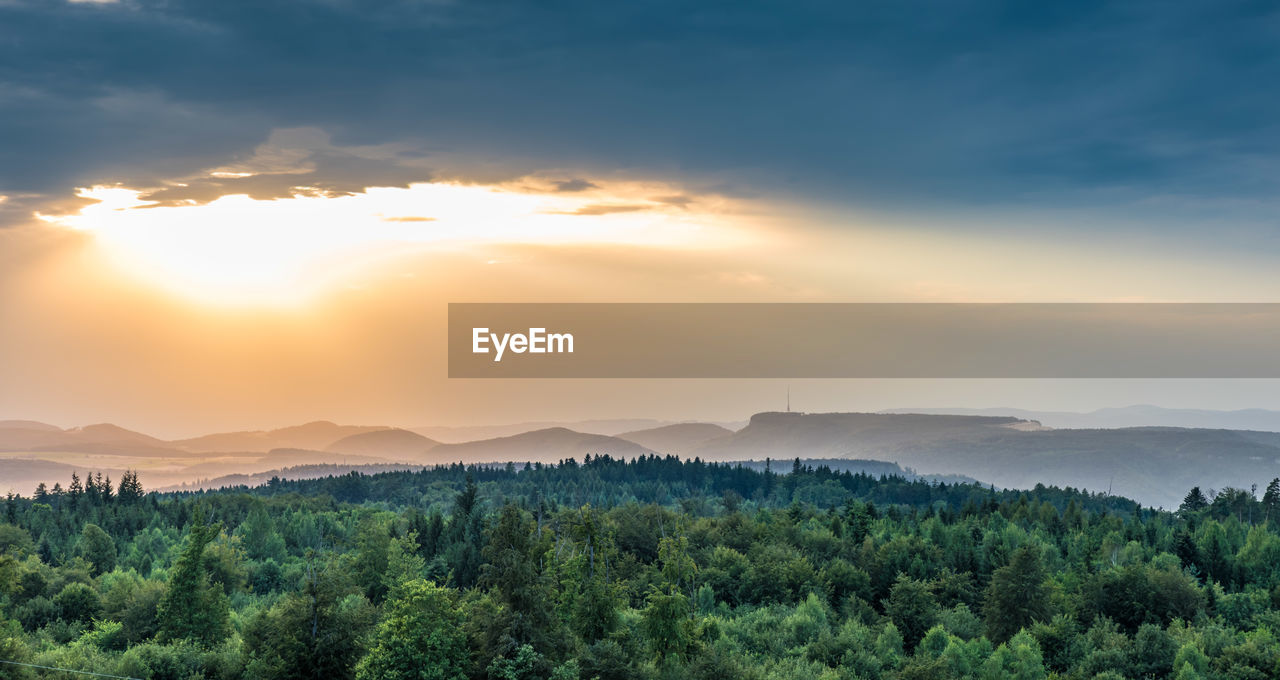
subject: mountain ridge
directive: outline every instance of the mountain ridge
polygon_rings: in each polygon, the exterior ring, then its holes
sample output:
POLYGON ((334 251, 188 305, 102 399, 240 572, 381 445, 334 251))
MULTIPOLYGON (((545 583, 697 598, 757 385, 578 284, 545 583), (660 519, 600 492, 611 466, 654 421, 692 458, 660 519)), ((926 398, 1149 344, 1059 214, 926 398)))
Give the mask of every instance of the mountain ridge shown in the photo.
POLYGON ((311 464, 351 465, 528 462, 550 463, 600 454, 628 458, 654 453, 713 461, 818 459, 869 460, 893 463, 939 479, 959 475, 1007 488, 1029 488, 1041 483, 1125 494, 1151 506, 1175 507, 1188 488, 1261 487, 1280 475, 1280 433, 1262 430, 1153 426, 1116 428, 1045 428, 1034 421, 1006 414, 838 413, 762 412, 754 415, 736 432, 712 423, 670 423, 611 436, 577 431, 559 426, 464 442, 437 442, 404 427, 341 425, 324 420, 268 431, 213 434, 191 440, 166 441, 106 423, 62 430, 38 424, 0 429, 0 460, 37 460, 54 464, 23 470, 21 463, 6 462, 7 480, 18 490, 33 488, 35 481, 62 481, 66 469, 139 470, 144 484, 154 487, 234 473, 254 475, 269 469, 311 464), (201 450, 248 435, 255 450, 201 450))

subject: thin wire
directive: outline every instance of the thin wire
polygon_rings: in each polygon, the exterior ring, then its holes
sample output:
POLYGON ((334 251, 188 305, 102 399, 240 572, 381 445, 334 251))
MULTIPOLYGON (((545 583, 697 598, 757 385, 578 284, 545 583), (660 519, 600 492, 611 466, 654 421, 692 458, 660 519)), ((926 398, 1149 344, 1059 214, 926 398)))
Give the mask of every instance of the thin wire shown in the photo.
POLYGON ((35 668, 88 675, 100 677, 113 678, 123 680, 141 680, 141 679, 123 676, 61 668, 4 660, 0 660, 0 663, 35 668))

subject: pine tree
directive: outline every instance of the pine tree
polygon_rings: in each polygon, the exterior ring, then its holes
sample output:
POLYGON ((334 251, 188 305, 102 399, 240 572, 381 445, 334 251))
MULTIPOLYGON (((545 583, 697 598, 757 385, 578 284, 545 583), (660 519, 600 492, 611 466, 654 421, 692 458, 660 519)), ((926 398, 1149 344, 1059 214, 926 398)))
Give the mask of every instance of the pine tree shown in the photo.
POLYGON ((126 470, 122 475, 117 492, 117 497, 121 503, 127 504, 131 504, 142 498, 144 493, 136 472, 131 470, 126 470))
POLYGON ((1195 486, 1186 495, 1179 509, 1180 513, 1184 515, 1197 512, 1209 506, 1209 501, 1199 487, 1195 486))
POLYGON ((362 587, 367 597, 375 603, 381 603, 386 594, 386 585, 385 577, 388 561, 388 551, 391 540, 387 525, 376 520, 368 519, 361 527, 356 537, 355 559, 353 566, 354 576, 358 585, 362 587))
POLYGON ((510 503, 504 506, 483 550, 485 561, 480 582, 481 586, 489 589, 503 607, 490 633, 506 639, 516 646, 528 644, 541 653, 551 652, 565 640, 558 634, 552 608, 554 599, 542 572, 540 555, 548 546, 541 545, 531 518, 517 506, 510 503))
POLYGON ((1178 556, 1180 563, 1183 568, 1189 568, 1198 566, 1200 559, 1199 552, 1191 535, 1187 530, 1180 528, 1174 533, 1174 552, 1178 556))
POLYGON ((261 561, 272 559, 280 561, 285 558, 285 542, 277 530, 275 524, 265 510, 260 507, 249 512, 245 521, 241 524, 236 533, 240 538, 247 556, 251 559, 261 561))
POLYGON ((84 488, 80 479, 77 473, 73 471, 70 485, 67 491, 67 495, 73 508, 75 508, 84 493, 84 488))
POLYGON ((1280 478, 1274 478, 1266 487, 1262 500, 1266 520, 1270 521, 1277 509, 1280 509, 1280 478))
POLYGON ((457 495, 446 533, 448 548, 446 552, 446 560, 451 570, 451 579, 454 585, 464 588, 473 586, 479 577, 481 562, 481 546, 483 542, 483 518, 479 510, 478 490, 471 472, 467 472, 465 489, 457 495))
POLYGON ((936 622, 939 610, 937 602, 927 583, 910 578, 905 574, 901 574, 891 589, 889 595, 884 604, 885 611, 903 636, 905 649, 912 650, 936 622))
POLYGON ((205 549, 219 534, 219 527, 197 520, 190 529, 186 546, 171 570, 167 589, 157 608, 157 618, 159 626, 158 641, 165 642, 187 640, 209 645, 217 644, 230 634, 229 603, 221 588, 211 582, 204 564, 205 549))
POLYGON ((1002 642, 1010 639, 1021 630, 1039 621, 1050 619, 1049 592, 1044 583, 1047 577, 1038 547, 1032 545, 1025 545, 1014 552, 1009 564, 993 572, 984 607, 989 638, 996 642, 1002 642))

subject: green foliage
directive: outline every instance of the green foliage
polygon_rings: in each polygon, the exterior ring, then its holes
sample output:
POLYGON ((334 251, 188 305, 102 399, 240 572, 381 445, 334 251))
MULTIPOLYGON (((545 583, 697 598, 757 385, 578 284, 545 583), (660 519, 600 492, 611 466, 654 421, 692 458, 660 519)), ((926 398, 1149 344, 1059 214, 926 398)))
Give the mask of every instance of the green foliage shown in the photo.
POLYGON ((355 555, 353 569, 357 582, 363 589, 365 594, 371 601, 381 603, 388 590, 386 577, 391 539, 388 527, 381 518, 371 517, 364 520, 356 537, 355 555))
POLYGON ((189 530, 186 546, 172 569, 166 591, 157 606, 158 631, 157 639, 162 642, 177 641, 191 641, 207 645, 215 644, 225 639, 230 632, 229 604, 226 596, 218 585, 211 581, 204 559, 206 547, 219 535, 219 528, 206 524, 195 524, 189 530))
POLYGON ((912 579, 904 574, 898 577, 885 603, 885 614, 891 619, 903 638, 905 650, 913 650, 929 629, 935 625, 938 617, 939 607, 927 583, 912 579))
MULTIPOLYGON (((0 659, 23 663, 29 663, 31 652, 23 637, 21 626, 15 621, 7 620, 0 614, 0 659)), ((0 680, 25 680, 34 676, 30 669, 12 665, 0 665, 0 680)))
POLYGON ((91 523, 85 525, 80 536, 79 552, 85 559, 93 565, 93 575, 97 576, 112 570, 116 564, 117 553, 115 544, 111 537, 100 527, 91 523))
MULTIPOLYGON (((619 623, 619 600, 616 587, 600 579, 592 579, 585 584, 576 601, 572 612, 571 621, 573 629, 585 643, 592 643, 608 636, 615 631, 619 623)), ((704 607, 710 593, 709 588, 702 598, 704 607)), ((704 591, 700 589, 698 594, 702 595, 704 591)), ((713 600, 710 606, 714 606, 713 600)))
POLYGON ((1121 568, 1104 570, 1085 579, 1079 590, 1082 618, 1087 621, 1099 615, 1115 621, 1132 634, 1145 622, 1166 625, 1175 619, 1190 619, 1203 609, 1204 599, 1194 581, 1184 573, 1134 564, 1121 568))
POLYGON ((124 633, 124 628, 121 623, 114 621, 95 621, 92 629, 84 633, 79 640, 80 644, 90 645, 105 651, 121 651, 127 647, 128 641, 124 633))
POLYGON ((546 547, 537 533, 535 521, 515 504, 504 505, 488 537, 483 553, 485 560, 480 586, 490 590, 501 609, 487 632, 488 647, 499 656, 511 656, 520 646, 529 645, 540 654, 555 655, 564 647, 559 625, 552 613, 554 598, 550 582, 541 569, 543 562, 540 558, 546 547))
MULTIPOLYGON (((387 614, 375 633, 370 651, 358 664, 355 676, 360 680, 460 680, 465 677, 469 656, 466 636, 462 629, 463 617, 450 591, 423 580, 416 580, 401 585, 395 598, 389 601, 387 614)), ((528 645, 519 648, 536 654, 528 645)))
POLYGON ((981 619, 963 602, 950 609, 940 611, 938 615, 938 623, 949 633, 965 641, 975 639, 983 634, 984 625, 981 619))
POLYGON ((0 554, 18 558, 33 551, 34 544, 28 531, 14 524, 0 523, 0 554))
POLYGON ((986 662, 982 665, 979 676, 982 680, 1041 680, 1047 677, 1043 662, 1041 651, 1037 642, 1029 633, 1023 631, 1014 636, 1005 643, 1000 645, 986 662))
POLYGON ((492 680, 539 680, 543 675, 540 671, 546 664, 542 656, 531 645, 525 644, 518 647, 510 658, 504 657, 496 657, 492 660, 487 668, 488 677, 492 680))
POLYGON ((356 663, 364 653, 363 636, 373 623, 375 615, 373 608, 355 586, 345 581, 341 572, 308 563, 303 588, 289 594, 272 606, 261 611, 247 622, 243 635, 247 670, 254 678, 273 679, 331 678, 353 678, 356 663))
POLYGON ((648 596, 643 616, 643 631, 653 653, 662 661, 683 659, 690 651, 694 642, 693 629, 688 598, 679 592, 666 594, 655 591, 648 596))
POLYGON ((286 547, 284 538, 278 531, 274 522, 264 508, 259 507, 249 513, 248 517, 240 525, 236 532, 240 538, 246 554, 250 559, 259 560, 283 560, 286 554, 286 547))
POLYGON ((163 583, 142 578, 136 571, 131 570, 126 572, 116 571, 101 577, 100 588, 102 592, 103 618, 119 622, 123 625, 122 635, 127 644, 136 644, 154 636, 158 629, 156 612, 165 590, 163 583))
POLYGON ((1130 674, 1135 677, 1165 677, 1172 672, 1178 648, 1177 643, 1165 629, 1152 624, 1143 624, 1135 636, 1131 653, 1130 674))
POLYGON ((87 622, 98 616, 101 610, 101 599, 97 591, 85 583, 75 582, 66 585, 53 600, 59 619, 70 622, 87 622))
MULTIPOLYGON (((793 462, 787 475, 653 456, 623 462, 602 456, 556 466, 444 467, 421 471, 272 483, 262 488, 145 496, 128 473, 116 490, 100 475, 8 502, 0 537, 0 658, 142 678, 219 679, 411 678, 641 680, 714 678, 848 680, 1016 678, 1280 678, 1280 511, 1280 480, 1260 499, 1239 488, 1192 496, 1178 513, 1149 510, 1115 497, 1042 487, 1023 492, 855 475, 793 462)), ((0 677, 37 677, 23 669, 0 668, 0 677)))
POLYGON ((1033 545, 1025 545, 1014 552, 1008 564, 993 572, 984 607, 988 634, 993 641, 1002 642, 1010 639, 1021 630, 1049 618, 1049 592, 1045 585, 1046 575, 1039 548, 1033 545))

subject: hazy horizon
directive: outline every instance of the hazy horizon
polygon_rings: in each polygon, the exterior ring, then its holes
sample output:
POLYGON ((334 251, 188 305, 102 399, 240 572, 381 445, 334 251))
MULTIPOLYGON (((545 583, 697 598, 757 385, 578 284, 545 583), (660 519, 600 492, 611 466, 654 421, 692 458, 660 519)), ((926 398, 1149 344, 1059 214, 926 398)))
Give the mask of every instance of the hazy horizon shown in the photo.
MULTIPOLYGON (((74 422, 15 414, 0 413, 0 421, 35 421, 66 430, 100 424, 109 424, 167 440, 181 440, 215 433, 268 431, 317 422, 327 422, 347 426, 388 427, 404 429, 457 429, 625 421, 649 421, 657 423, 713 423, 726 425, 746 422, 753 414, 787 411, 787 385, 792 386, 790 410, 800 413, 880 413, 997 411, 1001 410, 1088 415, 1099 411, 1132 409, 1146 407, 1170 411, 1195 410, 1225 414, 1242 411, 1257 410, 1280 413, 1280 403, 1273 407, 1244 405, 1223 407, 1207 407, 1192 394, 1177 402, 1134 401, 1109 403, 1093 406, 1090 395, 1064 399, 1061 390, 1054 392, 1059 397, 1034 404, 935 402, 887 402, 832 398, 814 403, 814 396, 795 389, 797 382, 827 383, 852 381, 700 381, 696 382, 777 383, 783 391, 773 395, 773 385, 759 388, 759 407, 736 411, 720 408, 705 409, 702 414, 664 410, 620 412, 603 410, 582 416, 583 411, 552 408, 525 412, 513 411, 510 418, 478 418, 471 420, 351 419, 320 414, 313 416, 302 415, 293 420, 257 421, 238 425, 235 421, 216 422, 207 427, 174 428, 172 418, 158 423, 158 427, 110 418, 74 422)), ((1159 382, 1184 382, 1189 393, 1204 381, 1166 381, 1159 382)), ((895 380, 874 382, 907 382, 944 383, 969 381, 919 381, 895 380)), ((1045 380, 1002 381, 1042 385, 1045 380)), ((1099 381, 1066 381, 1073 383, 1093 383, 1099 381)), ((1146 388, 1135 390, 1135 394, 1144 394, 1146 388)), ((1253 383, 1270 383, 1275 381, 1247 381, 1253 383)), ((1267 386, 1256 385, 1261 393, 1267 386)), ((663 383, 692 381, 653 381, 663 383)), ((1041 389, 1023 384, 1026 389, 1041 389)), ((1249 399, 1236 394, 1237 399, 1249 399)), ((1128 383, 1145 381, 1118 381, 1128 383)))
MULTIPOLYGON (((1269 68, 1270 35, 1246 14, 1220 9, 1238 54, 1215 42, 1167 40, 1205 25, 1203 13, 1185 5, 1132 14, 1102 5, 1078 10, 1092 19, 986 11, 965 3, 928 12, 936 26, 906 6, 866 15, 852 8, 775 14, 742 6, 721 24, 688 7, 633 8, 653 23, 609 9, 574 14, 538 7, 433 5, 368 13, 353 5, 285 8, 266 17, 146 2, 3 3, 4 85, 0 217, 0 414, 60 423, 111 422, 168 436, 306 422, 471 423, 623 417, 730 420, 785 404, 781 381, 465 381, 446 378, 446 305, 451 302, 961 302, 1273 301, 1280 298, 1273 224, 1278 205, 1267 177, 1277 151, 1269 128, 1275 95, 1244 84, 1269 68), (259 20, 278 23, 280 40, 313 58, 290 63, 262 35, 259 20), (157 42, 163 61, 138 56, 133 39, 157 42), (353 42, 328 46, 325 26, 353 42)), ((794 384, 796 406, 812 410, 876 410, 918 405, 1083 410, 1134 403, 1201 408, 1280 408, 1280 382, 858 381, 794 384)))

